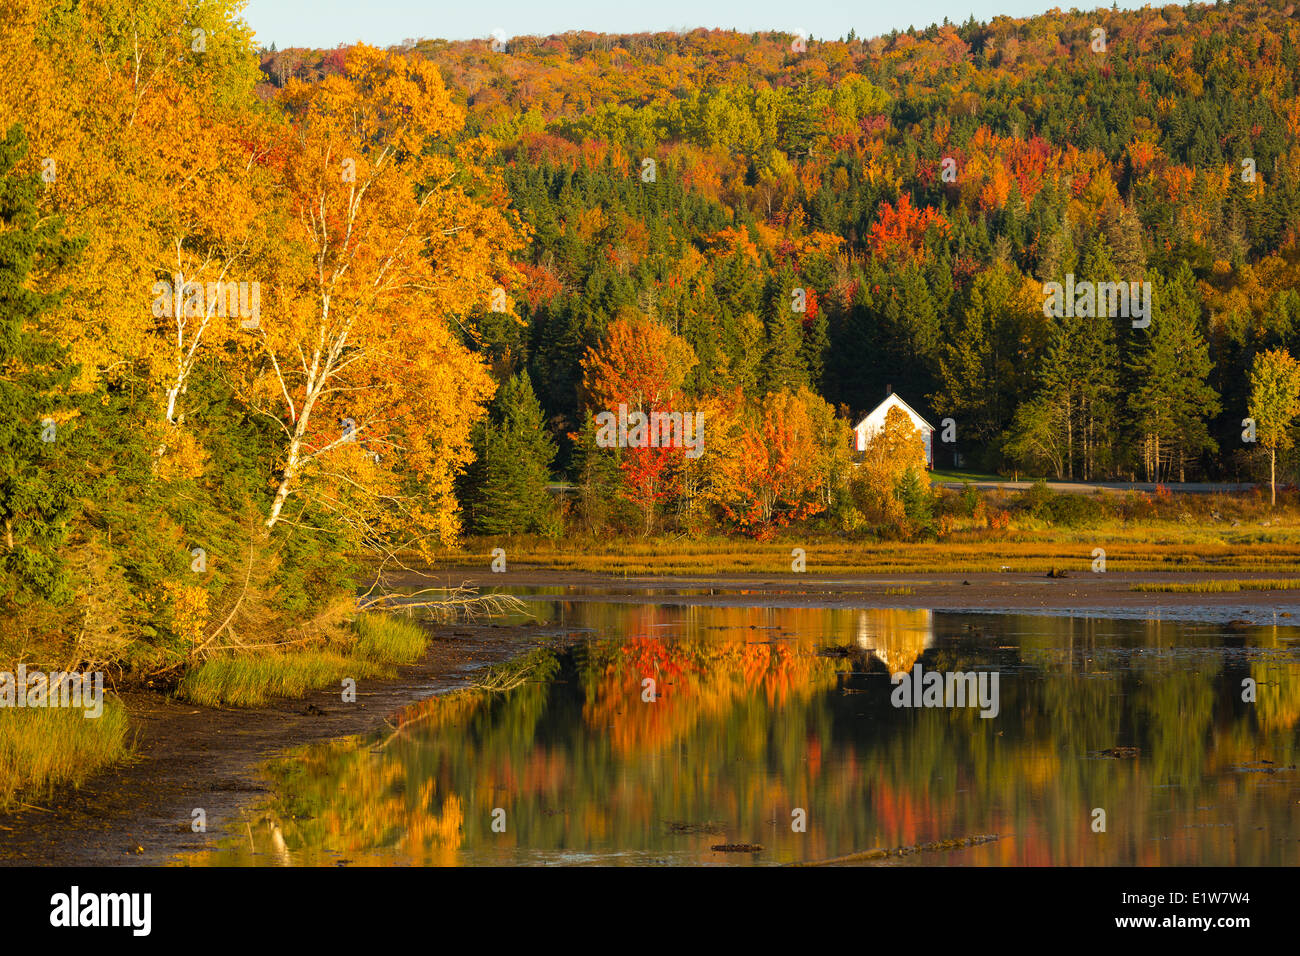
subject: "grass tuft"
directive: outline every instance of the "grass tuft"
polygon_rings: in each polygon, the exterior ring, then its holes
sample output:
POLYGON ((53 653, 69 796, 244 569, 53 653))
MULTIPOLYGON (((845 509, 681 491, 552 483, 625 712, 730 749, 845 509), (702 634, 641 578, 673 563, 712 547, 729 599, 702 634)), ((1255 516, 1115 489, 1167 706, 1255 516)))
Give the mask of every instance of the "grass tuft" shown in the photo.
POLYGON ((429 633, 414 620, 376 613, 360 614, 353 627, 353 640, 341 646, 251 654, 229 654, 209 659, 186 673, 176 690, 179 697, 202 706, 260 707, 277 698, 296 698, 323 687, 340 686, 343 680, 393 676, 393 667, 412 664, 422 657, 428 645, 429 633))
POLYGON ((70 784, 78 786, 94 772, 123 758, 129 753, 127 712, 118 700, 105 696, 102 715, 87 719, 81 709, 64 707, 0 708, 0 809, 10 809, 20 797, 49 791, 57 786, 70 784))
POLYGON ((429 632, 413 619, 374 613, 366 613, 359 616, 356 623, 356 630, 359 636, 353 651, 354 655, 363 660, 404 665, 415 663, 423 656, 428 646, 429 632))
POLYGON ((249 707, 261 706, 278 697, 301 697, 310 691, 341 682, 345 678, 359 678, 386 675, 387 668, 327 650, 307 650, 298 652, 216 657, 186 672, 177 689, 177 696, 199 705, 249 707))

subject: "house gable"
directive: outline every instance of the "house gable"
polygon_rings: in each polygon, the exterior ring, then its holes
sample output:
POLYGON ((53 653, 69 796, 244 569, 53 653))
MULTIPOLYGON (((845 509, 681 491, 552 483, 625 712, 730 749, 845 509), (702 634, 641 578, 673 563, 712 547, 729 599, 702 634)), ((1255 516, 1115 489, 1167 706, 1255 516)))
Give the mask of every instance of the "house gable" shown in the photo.
POLYGON ((908 416, 913 425, 921 434, 925 450, 926 465, 933 468, 932 434, 935 429, 908 404, 895 393, 891 394, 868 414, 854 427, 856 451, 864 452, 871 437, 883 430, 887 414, 891 408, 898 407, 908 416))

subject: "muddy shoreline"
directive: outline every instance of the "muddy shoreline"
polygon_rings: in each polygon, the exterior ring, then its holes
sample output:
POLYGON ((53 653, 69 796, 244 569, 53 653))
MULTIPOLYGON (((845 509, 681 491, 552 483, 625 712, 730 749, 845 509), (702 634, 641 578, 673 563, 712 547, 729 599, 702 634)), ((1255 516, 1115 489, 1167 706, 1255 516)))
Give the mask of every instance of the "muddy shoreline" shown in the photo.
MULTIPOLYGON (((563 628, 479 623, 436 627, 427 656, 389 681, 359 681, 357 703, 341 704, 337 688, 250 709, 198 707, 147 691, 123 692, 135 739, 136 755, 124 764, 93 777, 81 787, 33 799, 34 806, 0 815, 0 866, 85 865, 160 865, 207 846, 248 806, 267 793, 258 770, 274 754, 311 742, 373 731, 400 708, 416 700, 466 685, 475 669, 497 663, 560 635, 563 628), (206 811, 207 833, 193 833, 191 823, 194 808, 206 811)), ((1209 593, 1132 592, 1128 586, 1140 582, 1267 578, 1269 574, 1073 573, 1062 579, 1036 574, 752 575, 619 577, 518 566, 498 575, 481 568, 440 568, 429 572, 436 580, 485 588, 558 588, 567 600, 582 600, 807 607, 888 607, 997 613, 1094 614, 1250 624, 1300 624, 1300 590, 1209 593)), ((386 580, 389 585, 429 586, 430 578, 412 576, 386 580)))
POLYGON ((554 639, 553 629, 460 624, 435 629, 428 653, 418 664, 401 668, 393 680, 358 680, 356 703, 341 703, 339 689, 330 688, 257 708, 213 708, 196 706, 149 691, 126 691, 120 695, 129 712, 136 753, 127 762, 92 777, 78 789, 63 787, 50 796, 29 796, 30 807, 0 815, 0 866, 158 865, 207 845, 249 805, 267 792, 257 769, 265 760, 282 751, 315 741, 374 731, 403 706, 421 698, 467 685, 475 669, 503 661, 545 639, 554 639), (191 824, 194 808, 206 811, 206 833, 194 833, 191 824))
MULTIPOLYGON (((1067 614, 1230 623, 1300 623, 1300 590, 1251 590, 1231 592, 1146 592, 1129 590, 1131 585, 1142 583, 1188 584, 1218 580, 1276 580, 1277 573, 1129 572, 1093 573, 1087 570, 1069 570, 1064 577, 1049 578, 1045 573, 835 574, 676 576, 620 576, 531 568, 521 564, 504 573, 492 573, 480 567, 441 568, 429 573, 438 578, 489 590, 496 587, 566 589, 565 599, 697 605, 756 605, 786 607, 880 607, 957 612, 1067 614)), ((428 580, 412 575, 390 579, 389 584, 415 586, 428 580)))

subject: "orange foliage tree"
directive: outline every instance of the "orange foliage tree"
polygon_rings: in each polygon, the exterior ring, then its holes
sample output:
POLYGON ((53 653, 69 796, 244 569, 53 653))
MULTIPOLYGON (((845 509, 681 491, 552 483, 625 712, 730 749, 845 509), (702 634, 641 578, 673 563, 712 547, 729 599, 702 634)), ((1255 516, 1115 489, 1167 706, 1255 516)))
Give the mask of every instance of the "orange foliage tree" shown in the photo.
POLYGON ((827 509, 826 484, 836 482, 834 461, 847 459, 848 431, 841 421, 838 426, 828 405, 805 387, 797 391, 770 392, 761 402, 738 411, 731 421, 714 428, 719 443, 713 445, 712 480, 709 496, 738 528, 761 539, 771 537, 777 529, 827 509))
MULTIPOLYGON (((621 404, 631 412, 671 414, 679 409, 682 383, 697 359, 689 344, 658 322, 629 311, 611 323, 600 345, 589 350, 583 360, 585 390, 594 411, 618 412, 621 404)), ((620 467, 625 484, 623 495, 641 509, 645 533, 652 531, 658 506, 676 490, 678 469, 686 452, 683 447, 628 447, 621 450, 620 467)))

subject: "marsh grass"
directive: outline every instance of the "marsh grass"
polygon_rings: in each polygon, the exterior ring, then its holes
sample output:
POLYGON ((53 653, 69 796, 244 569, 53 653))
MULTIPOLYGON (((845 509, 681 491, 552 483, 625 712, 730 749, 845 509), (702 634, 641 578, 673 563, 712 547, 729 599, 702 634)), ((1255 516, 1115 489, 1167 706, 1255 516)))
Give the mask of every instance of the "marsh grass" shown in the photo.
POLYGON ((759 541, 727 534, 721 527, 707 524, 693 532, 649 538, 612 526, 573 532, 555 540, 539 536, 468 539, 446 559, 448 566, 488 567, 493 547, 506 548, 513 570, 536 569, 596 573, 622 577, 645 575, 791 575, 792 548, 804 548, 808 575, 923 573, 1044 572, 1052 568, 1090 570, 1092 548, 1105 548, 1109 571, 1300 572, 1300 492, 1281 491, 1275 509, 1259 489, 1235 493, 1194 494, 1168 490, 1082 493, 1060 493, 1042 485, 1023 492, 1003 489, 941 489, 935 493, 936 535, 927 540, 903 541, 884 528, 845 531, 827 515, 774 532, 775 537, 759 541))
MULTIPOLYGON (((516 539, 505 542, 514 570, 535 569, 606 574, 612 576, 677 575, 715 578, 720 575, 790 576, 793 547, 805 549, 807 576, 918 573, 1038 572, 1056 568, 1090 570, 1092 548, 1104 547, 1111 572, 1183 571, 1190 572, 1300 572, 1300 527, 1234 528, 1177 523, 1138 526, 1110 520, 1092 529, 1056 529, 963 537, 959 532, 941 541, 916 543, 855 541, 832 535, 790 535, 778 541, 719 538, 585 538, 554 542, 544 539, 516 539)), ((464 550, 447 556, 447 565, 488 567, 491 549, 504 543, 498 539, 480 539, 466 543, 464 550)))
POLYGON ((424 654, 428 646, 429 632, 413 619, 378 613, 360 614, 355 625, 358 635, 353 655, 363 660, 405 665, 418 661, 424 654))
POLYGON ((186 672, 177 689, 177 696, 194 703, 209 706, 257 707, 277 698, 296 698, 323 687, 340 686, 344 679, 382 678, 393 676, 395 667, 414 663, 422 657, 428 645, 429 633, 413 619, 369 612, 358 616, 345 640, 329 641, 325 646, 294 650, 274 650, 262 653, 224 654, 213 657, 186 672))
POLYGON ((24 796, 33 796, 62 785, 78 786, 93 773, 124 758, 130 751, 127 713, 119 700, 105 696, 102 715, 87 719, 80 708, 54 707, 28 708, 0 708, 0 809, 11 809, 24 796))
POLYGON ((1300 589, 1300 579, 1273 579, 1245 580, 1236 579, 1232 580, 1212 580, 1180 583, 1168 582, 1147 582, 1131 584, 1130 590, 1136 592, 1195 593, 1224 593, 1254 590, 1289 590, 1300 589))
POLYGON ((186 673, 177 689, 177 695, 193 703, 209 706, 257 707, 281 697, 300 697, 313 690, 332 685, 340 685, 343 678, 386 677, 391 671, 383 665, 343 655, 331 650, 312 649, 293 652, 278 652, 212 658, 186 673))

